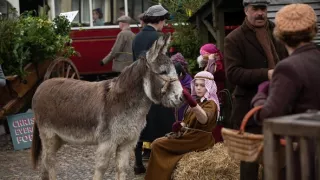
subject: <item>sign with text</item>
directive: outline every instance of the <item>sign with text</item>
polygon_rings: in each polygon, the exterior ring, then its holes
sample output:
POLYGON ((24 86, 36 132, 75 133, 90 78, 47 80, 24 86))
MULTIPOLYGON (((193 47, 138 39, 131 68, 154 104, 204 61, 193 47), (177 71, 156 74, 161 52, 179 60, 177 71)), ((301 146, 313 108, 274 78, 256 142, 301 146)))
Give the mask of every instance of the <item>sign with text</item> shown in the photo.
POLYGON ((15 150, 19 150, 29 148, 31 147, 33 131, 34 117, 34 116, 33 112, 28 112, 24 113, 13 115, 7 117, 9 127, 11 136, 15 150))
POLYGON ((74 19, 78 13, 78 11, 72 11, 68 12, 60 13, 59 17, 60 16, 64 16, 69 20, 70 24, 74 19))

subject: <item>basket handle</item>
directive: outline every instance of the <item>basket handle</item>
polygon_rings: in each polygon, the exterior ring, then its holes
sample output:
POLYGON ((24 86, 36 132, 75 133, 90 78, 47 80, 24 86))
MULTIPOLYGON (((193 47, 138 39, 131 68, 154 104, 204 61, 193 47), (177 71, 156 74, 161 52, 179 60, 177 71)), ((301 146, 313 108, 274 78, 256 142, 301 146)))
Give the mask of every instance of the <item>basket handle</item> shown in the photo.
MULTIPOLYGON (((247 113, 243 119, 242 123, 241 124, 239 133, 242 134, 244 132, 245 128, 246 125, 250 118, 257 112, 262 109, 263 106, 261 105, 262 106, 257 106, 253 108, 247 113)), ((284 146, 286 145, 286 143, 285 139, 280 139, 280 144, 284 146)))
POLYGON ((262 109, 263 106, 257 106, 253 108, 244 116, 244 117, 241 124, 239 133, 242 134, 244 132, 245 128, 246 125, 249 120, 255 113, 261 109, 262 109))

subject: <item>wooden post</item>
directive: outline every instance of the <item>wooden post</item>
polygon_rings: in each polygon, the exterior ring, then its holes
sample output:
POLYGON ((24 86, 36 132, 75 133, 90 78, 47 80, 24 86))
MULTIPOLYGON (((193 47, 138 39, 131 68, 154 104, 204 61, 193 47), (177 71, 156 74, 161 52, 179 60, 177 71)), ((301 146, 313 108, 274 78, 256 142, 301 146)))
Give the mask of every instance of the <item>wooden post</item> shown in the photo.
POLYGON ((289 180, 293 180, 295 179, 294 174, 294 166, 295 162, 294 161, 293 148, 293 144, 292 137, 287 136, 285 137, 286 143, 286 167, 287 165, 286 172, 286 179, 289 180))
POLYGON ((224 29, 224 13, 223 11, 218 9, 215 0, 213 0, 212 3, 212 7, 213 29, 215 32, 216 36, 215 38, 217 43, 216 43, 218 48, 222 51, 223 51, 224 47, 225 30, 224 29))
POLYGON ((278 173, 279 175, 279 169, 278 165, 279 165, 278 161, 278 157, 276 152, 278 152, 277 147, 279 143, 279 139, 278 142, 277 142, 275 137, 273 133, 271 128, 272 124, 271 122, 265 122, 263 126, 264 138, 264 149, 263 153, 264 171, 264 180, 278 180, 279 178, 278 173))
POLYGON ((218 37, 220 40, 219 45, 218 43, 218 47, 223 53, 224 49, 224 45, 225 31, 225 25, 224 12, 221 10, 217 11, 218 13, 218 26, 217 24, 218 30, 218 37))
POLYGON ((207 27, 207 29, 216 40, 217 40, 218 37, 215 31, 207 20, 202 20, 203 24, 207 27))
POLYGON ((207 30, 208 31, 201 19, 200 15, 196 15, 196 26, 200 34, 201 43, 203 44, 208 42, 208 34, 207 30))
POLYGON ((304 180, 309 180, 310 176, 310 163, 308 153, 308 141, 306 137, 301 137, 300 140, 300 154, 301 170, 301 179, 304 180))
POLYGON ((320 179, 320 138, 318 138, 315 140, 316 148, 316 152, 315 150, 316 154, 316 161, 315 159, 316 163, 315 163, 316 165, 315 169, 316 175, 316 179, 320 179))

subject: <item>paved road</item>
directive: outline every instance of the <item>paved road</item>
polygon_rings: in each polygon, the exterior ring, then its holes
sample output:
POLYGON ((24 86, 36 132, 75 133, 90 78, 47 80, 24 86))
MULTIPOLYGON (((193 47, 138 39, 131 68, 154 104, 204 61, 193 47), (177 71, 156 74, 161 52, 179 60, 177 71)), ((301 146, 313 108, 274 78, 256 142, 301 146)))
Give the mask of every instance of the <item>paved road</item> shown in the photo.
MULTIPOLYGON (((57 167, 58 180, 88 180, 92 179, 93 174, 94 170, 94 158, 95 146, 78 146, 64 145, 59 151, 57 155, 58 158, 57 167)), ((31 165, 30 156, 30 150, 14 151, 9 135, 0 135, 0 180, 32 180, 39 179, 39 170, 33 170, 31 165)), ((108 170, 104 176, 104 180, 115 180, 115 163, 112 159, 108 170)), ((143 180, 143 176, 135 176, 133 172, 133 156, 131 156, 130 163, 131 167, 129 171, 129 175, 128 179, 133 180, 143 180)))

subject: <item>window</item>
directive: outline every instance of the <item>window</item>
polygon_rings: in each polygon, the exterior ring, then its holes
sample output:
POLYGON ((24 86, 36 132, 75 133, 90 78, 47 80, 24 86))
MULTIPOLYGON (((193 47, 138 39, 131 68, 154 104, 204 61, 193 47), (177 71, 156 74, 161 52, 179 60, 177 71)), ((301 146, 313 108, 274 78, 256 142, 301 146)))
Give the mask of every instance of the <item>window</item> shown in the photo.
POLYGON ((111 25, 117 25, 117 19, 121 16, 126 14, 125 12, 126 8, 128 10, 128 14, 133 20, 133 24, 139 23, 138 16, 149 8, 151 4, 149 0, 48 0, 49 7, 55 7, 50 10, 53 11, 49 13, 51 17, 56 17, 61 13, 73 11, 78 11, 77 15, 72 22, 72 27, 92 27, 111 25), (127 8, 124 6, 127 4, 127 8))
POLYGON ((139 19, 138 16, 145 11, 151 6, 154 5, 147 0, 128 0, 128 15, 133 19, 133 23, 139 23, 139 19))
POLYGON ((118 17, 125 14, 124 9, 124 1, 118 0, 93 0, 93 12, 92 10, 93 16, 93 24, 94 26, 109 25, 114 25, 118 23, 116 21, 118 17), (100 16, 101 18, 98 17, 100 16))
POLYGON ((90 20, 89 1, 87 0, 54 0, 55 10, 55 16, 59 16, 60 13, 68 12, 73 11, 78 11, 78 13, 77 15, 72 22, 72 26, 75 27, 82 26, 87 27, 85 26, 90 26, 90 20))
POLYGON ((11 11, 9 10, 13 7, 12 6, 9 2, 0 0, 0 18, 4 17, 3 18, 7 17, 9 12, 11 11))

